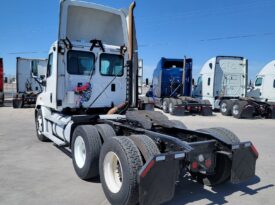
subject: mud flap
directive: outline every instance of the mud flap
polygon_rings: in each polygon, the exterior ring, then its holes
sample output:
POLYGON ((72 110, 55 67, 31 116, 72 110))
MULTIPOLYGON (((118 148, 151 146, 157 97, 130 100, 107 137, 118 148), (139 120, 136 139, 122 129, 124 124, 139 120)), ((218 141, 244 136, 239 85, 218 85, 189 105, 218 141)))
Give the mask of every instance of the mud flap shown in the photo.
POLYGON ((245 107, 241 110, 241 116, 240 114, 241 118, 249 119, 253 118, 254 108, 253 106, 249 105, 245 107))
POLYGON ((145 164, 139 173, 139 199, 140 205, 156 205, 170 200, 173 198, 175 190, 175 186, 178 179, 180 173, 180 169, 181 161, 185 156, 185 152, 180 153, 165 155, 159 155, 154 157, 149 161, 145 164))
POLYGON ((212 106, 202 106, 201 109, 201 115, 204 116, 212 116, 213 115, 212 110, 212 106))
POLYGON ((236 184, 247 180, 255 176, 255 172, 256 162, 258 155, 257 151, 251 142, 245 142, 238 145, 234 145, 232 148, 232 153, 233 151, 232 158, 231 181, 232 183, 236 184))
POLYGON ((180 105, 176 105, 175 107, 174 105, 174 114, 172 115, 179 116, 184 116, 185 114, 185 106, 183 105, 184 106, 180 105))
POLYGON ((275 119, 275 105, 273 105, 271 109, 271 119, 275 119))

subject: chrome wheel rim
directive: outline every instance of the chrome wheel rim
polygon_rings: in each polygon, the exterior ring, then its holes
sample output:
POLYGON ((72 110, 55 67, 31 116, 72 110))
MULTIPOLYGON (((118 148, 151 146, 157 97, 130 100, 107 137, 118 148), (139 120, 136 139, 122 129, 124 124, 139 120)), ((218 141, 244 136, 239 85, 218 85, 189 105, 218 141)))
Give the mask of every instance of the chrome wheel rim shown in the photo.
POLYGON ((234 115, 238 115, 239 113, 239 106, 238 105, 234 105, 232 109, 232 111, 234 115))
POLYGON ((173 111, 173 104, 171 103, 169 103, 169 112, 172 113, 173 111))
POLYGON ((167 110, 167 102, 165 100, 163 103, 163 109, 164 111, 167 110))
POLYGON ((224 114, 227 110, 227 104, 226 103, 222 103, 221 108, 221 110, 224 114))

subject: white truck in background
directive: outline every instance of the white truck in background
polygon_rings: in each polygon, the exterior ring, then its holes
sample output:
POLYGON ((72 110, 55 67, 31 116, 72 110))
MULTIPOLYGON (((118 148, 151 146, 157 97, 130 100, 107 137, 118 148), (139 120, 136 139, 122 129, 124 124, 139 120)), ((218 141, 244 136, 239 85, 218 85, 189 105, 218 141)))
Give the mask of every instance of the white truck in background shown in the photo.
POLYGON ((209 100, 212 105, 213 110, 223 110, 226 100, 233 99, 237 99, 240 97, 245 97, 246 95, 248 64, 248 60, 242 57, 228 56, 218 56, 208 60, 203 66, 200 72, 200 75, 197 81, 197 85, 195 87, 193 91, 193 96, 205 100, 209 100))
POLYGON ((16 66, 16 88, 17 92, 14 96, 13 101, 13 108, 23 108, 26 104, 30 105, 36 103, 36 98, 39 93, 42 92, 43 87, 39 80, 45 78, 46 74, 47 63, 47 59, 42 59, 22 58, 18 57, 17 59, 16 66))
POLYGON ((259 101, 266 102, 271 102, 269 103, 275 102, 275 60, 273 60, 263 67, 261 71, 257 74, 255 82, 253 87, 250 91, 249 89, 247 95, 249 97, 251 97, 259 101))
POLYGON ((275 73, 274 65, 274 61, 271 62, 263 68, 263 69, 257 76, 254 88, 247 90, 248 61, 242 57, 218 56, 207 61, 202 68, 197 84, 193 92, 193 96, 208 100, 212 103, 212 108, 220 111, 223 115, 227 116, 231 115, 236 118, 252 118, 258 116, 268 118, 275 118, 274 95, 275 84, 274 71, 275 73))

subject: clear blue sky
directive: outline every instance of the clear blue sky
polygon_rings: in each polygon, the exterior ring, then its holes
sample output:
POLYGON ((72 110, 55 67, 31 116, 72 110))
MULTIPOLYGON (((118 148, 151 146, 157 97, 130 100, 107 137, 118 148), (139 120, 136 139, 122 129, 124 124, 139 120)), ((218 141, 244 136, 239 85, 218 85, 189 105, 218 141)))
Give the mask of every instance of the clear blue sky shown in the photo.
MULTIPOLYGON (((144 69, 145 77, 149 77, 161 56, 168 57, 181 58, 185 55, 194 59, 194 75, 197 76, 200 68, 207 59, 217 55, 232 55, 243 56, 249 59, 249 72, 251 79, 267 63, 275 58, 275 0, 172 0, 166 1, 154 0, 146 1, 137 0, 136 19, 140 58, 144 58, 144 69)), ((56 39, 57 35, 59 0, 8 0, 1 1, 0 24, 0 57, 4 58, 5 74, 15 74, 15 62, 17 56, 24 57, 37 57, 46 58, 49 47, 56 39)), ((121 0, 117 1, 105 0, 86 0, 118 8, 128 7, 132 0, 121 0)))

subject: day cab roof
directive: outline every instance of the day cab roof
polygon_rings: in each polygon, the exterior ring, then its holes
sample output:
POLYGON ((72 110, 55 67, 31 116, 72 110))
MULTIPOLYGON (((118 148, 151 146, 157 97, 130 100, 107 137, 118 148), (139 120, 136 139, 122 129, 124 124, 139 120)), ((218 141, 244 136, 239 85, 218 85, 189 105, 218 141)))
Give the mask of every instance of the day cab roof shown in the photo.
POLYGON ((75 41, 84 42, 89 42, 94 39, 101 40, 105 44, 120 46, 128 44, 127 14, 125 10, 120 9, 116 9, 101 5, 89 2, 80 1, 72 0, 61 0, 60 3, 59 31, 58 40, 60 40, 68 38, 71 42, 75 41))

